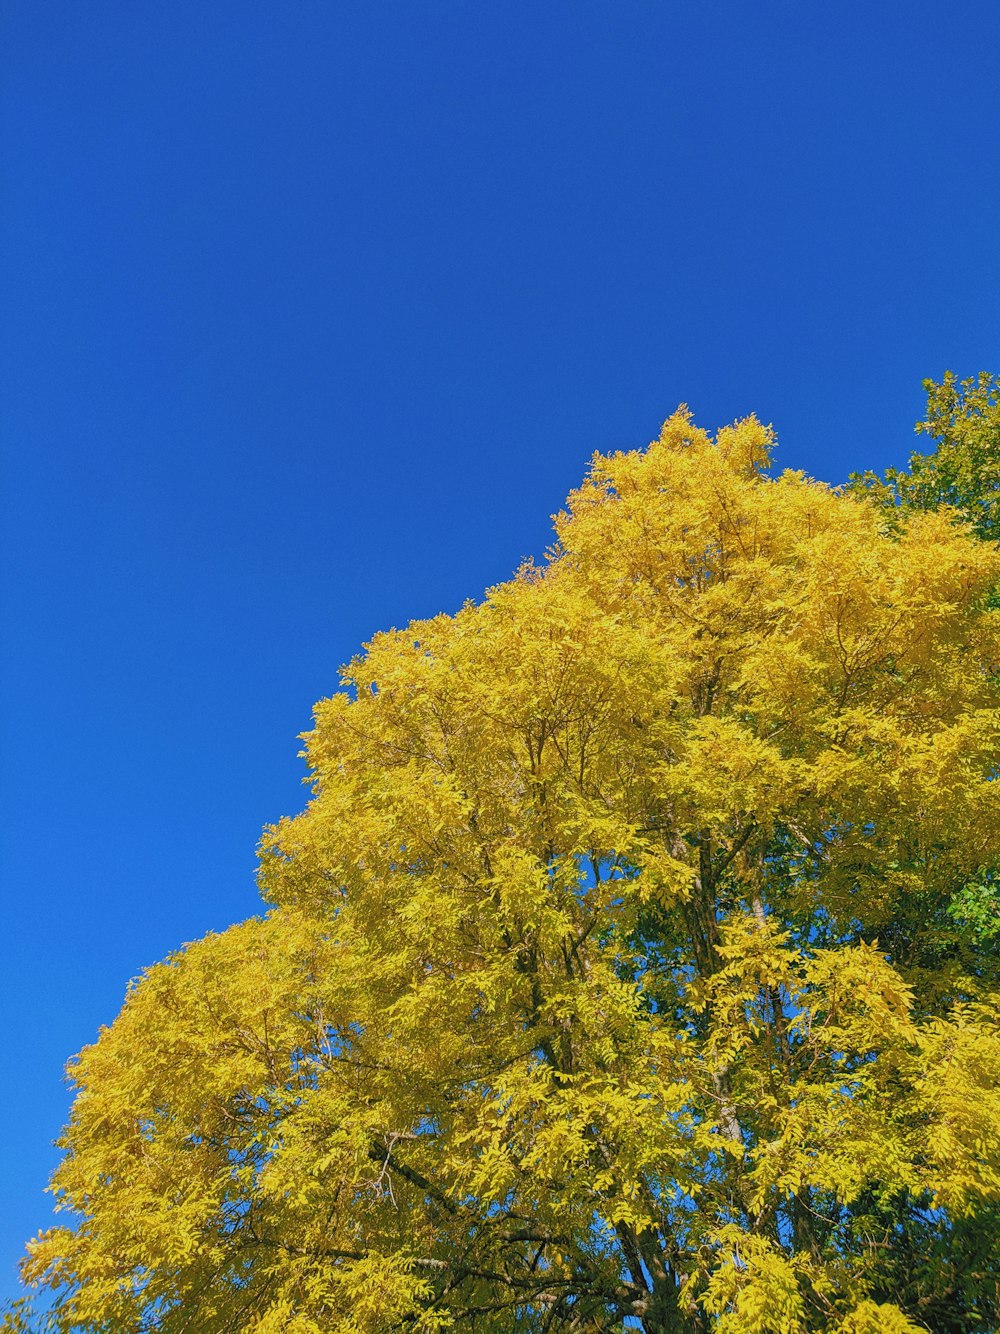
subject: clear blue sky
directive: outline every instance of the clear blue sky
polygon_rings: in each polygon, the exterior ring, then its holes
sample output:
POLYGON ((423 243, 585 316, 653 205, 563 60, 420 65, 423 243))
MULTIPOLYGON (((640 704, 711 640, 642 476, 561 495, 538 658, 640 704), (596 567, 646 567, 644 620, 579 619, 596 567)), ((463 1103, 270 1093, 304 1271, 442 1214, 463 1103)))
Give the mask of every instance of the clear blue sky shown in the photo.
POLYGON ((547 545, 549 519, 595 449, 643 445, 681 399, 710 427, 754 410, 778 428, 781 462, 836 482, 853 468, 904 460, 926 375, 1000 368, 1000 6, 978 3, 631 0, 475 3, 471 0, 142 2, 5 0, 0 25, 2 103, 3 663, 4 1080, 0 1081, 0 1297, 10 1292, 21 1240, 49 1217, 42 1191, 68 1105, 62 1063, 116 1014, 128 979, 177 945, 255 912, 254 849, 261 825, 303 805, 297 736, 345 661, 374 630, 458 606, 547 545))

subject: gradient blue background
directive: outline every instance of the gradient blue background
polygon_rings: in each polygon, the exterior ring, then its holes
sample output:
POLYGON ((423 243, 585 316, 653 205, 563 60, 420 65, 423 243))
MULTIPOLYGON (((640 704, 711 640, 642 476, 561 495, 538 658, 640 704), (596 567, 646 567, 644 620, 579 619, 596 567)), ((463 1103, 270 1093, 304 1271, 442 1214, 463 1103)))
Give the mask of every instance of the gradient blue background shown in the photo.
POLYGON ((921 377, 999 367, 1000 7, 986 3, 555 2, 171 0, 171 4, 5 0, 0 26, 2 103, 3 649, 3 1036, 0 1297, 12 1291, 22 1239, 49 1218, 43 1188, 69 1101, 61 1066, 116 1013, 129 978, 179 944, 255 912, 254 847, 262 824, 303 805, 297 736, 345 661, 374 630, 461 604, 548 544, 549 519, 595 449, 643 445, 681 399, 710 427, 754 410, 779 429, 780 462, 837 482, 853 467, 903 462, 922 406, 921 377))

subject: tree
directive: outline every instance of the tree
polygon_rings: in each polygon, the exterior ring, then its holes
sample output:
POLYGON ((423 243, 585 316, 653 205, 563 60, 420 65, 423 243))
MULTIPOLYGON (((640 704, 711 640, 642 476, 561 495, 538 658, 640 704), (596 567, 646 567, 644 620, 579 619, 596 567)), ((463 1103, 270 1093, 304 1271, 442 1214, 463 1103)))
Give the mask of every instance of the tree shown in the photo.
POLYGON ((556 521, 557 543, 544 569, 528 565, 478 605, 378 636, 345 671, 342 692, 320 703, 306 744, 315 790, 306 812, 267 831, 260 859, 267 914, 185 948, 135 984, 119 1017, 72 1066, 78 1092, 54 1184, 72 1219, 31 1243, 26 1276, 54 1286, 61 1330, 322 1334, 413 1329, 879 1334, 996 1329, 1000 1320, 1000 959, 995 938, 962 917, 963 897, 999 870, 998 624, 987 597, 1000 572, 1000 553, 940 512, 908 511, 890 531, 869 499, 770 468, 771 432, 751 417, 709 439, 681 409, 647 450, 600 457, 556 521))
POLYGON ((929 378, 923 382, 928 398, 926 419, 916 424, 916 431, 938 442, 932 454, 910 453, 909 470, 888 469, 883 479, 872 471, 851 475, 853 489, 867 491, 884 510, 904 512, 950 507, 985 539, 1000 540, 1000 378, 981 371, 979 376, 959 381, 953 372, 946 371, 940 384, 929 378))

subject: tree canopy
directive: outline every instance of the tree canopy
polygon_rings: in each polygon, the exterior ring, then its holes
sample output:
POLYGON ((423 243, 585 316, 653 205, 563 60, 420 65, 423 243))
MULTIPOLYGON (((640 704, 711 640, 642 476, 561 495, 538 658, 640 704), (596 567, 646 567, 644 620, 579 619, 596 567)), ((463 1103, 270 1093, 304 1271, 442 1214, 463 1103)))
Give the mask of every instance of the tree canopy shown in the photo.
MULTIPOLYGON (((305 812, 266 831, 260 855, 267 914, 186 947, 135 983, 118 1018, 71 1066, 77 1094, 55 1185, 69 1221, 31 1242, 26 1277, 54 1287, 58 1330, 219 1334, 356 1334, 408 1330, 901 1334, 996 1329, 1000 1320, 1000 952, 990 906, 999 864, 997 548, 944 508, 966 484, 961 466, 928 492, 893 478, 894 524, 864 486, 842 491, 770 466, 772 432, 752 417, 709 437, 680 409, 646 450, 600 456, 558 517, 551 556, 458 612, 378 635, 345 671, 341 691, 318 705, 306 745, 314 792, 305 812)), ((981 391, 945 381, 941 412, 981 391)))
POLYGON ((851 476, 853 488, 865 490, 884 510, 905 512, 950 506, 985 539, 1000 540, 1000 379, 985 372, 961 381, 949 370, 939 384, 930 378, 923 382, 928 397, 926 418, 917 424, 916 431, 937 442, 932 453, 911 452, 908 469, 889 468, 882 479, 871 471, 851 476))

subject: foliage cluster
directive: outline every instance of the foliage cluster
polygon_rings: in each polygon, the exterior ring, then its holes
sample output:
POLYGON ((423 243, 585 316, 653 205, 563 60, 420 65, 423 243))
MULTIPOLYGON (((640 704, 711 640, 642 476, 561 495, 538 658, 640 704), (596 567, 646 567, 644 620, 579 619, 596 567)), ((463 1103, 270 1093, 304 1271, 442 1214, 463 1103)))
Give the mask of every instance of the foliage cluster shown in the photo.
POLYGON ((710 437, 679 410, 648 450, 600 457, 556 521, 557 542, 544 569, 529 565, 480 604, 378 636, 346 670, 342 692, 320 703, 306 742, 314 792, 307 810, 267 831, 260 868, 268 914, 188 946, 135 984, 119 1017, 72 1067, 78 1092, 55 1184, 70 1221, 33 1241, 25 1274, 56 1292, 55 1329, 121 1333, 372 1334, 389 1329, 874 1334, 996 1329, 1000 1320, 1000 957, 993 888, 1000 870, 997 552, 996 388, 949 377, 933 390, 927 426, 943 443, 902 472, 837 491, 795 472, 770 472, 771 431, 751 417, 710 437))

